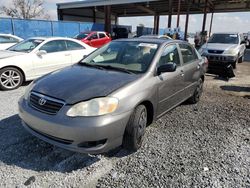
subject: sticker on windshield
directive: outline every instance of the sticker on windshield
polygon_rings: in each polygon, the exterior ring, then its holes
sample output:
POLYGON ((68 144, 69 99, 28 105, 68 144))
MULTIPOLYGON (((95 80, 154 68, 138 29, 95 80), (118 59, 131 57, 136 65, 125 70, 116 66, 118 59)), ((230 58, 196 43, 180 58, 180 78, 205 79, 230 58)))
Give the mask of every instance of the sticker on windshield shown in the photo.
POLYGON ((146 47, 150 48, 155 49, 157 48, 157 44, 145 43, 141 43, 137 46, 142 47, 146 47))
POLYGON ((237 38, 237 35, 230 35, 230 37, 237 38))
POLYGON ((33 41, 36 43, 42 43, 44 41, 42 40, 37 40, 39 39, 33 41))

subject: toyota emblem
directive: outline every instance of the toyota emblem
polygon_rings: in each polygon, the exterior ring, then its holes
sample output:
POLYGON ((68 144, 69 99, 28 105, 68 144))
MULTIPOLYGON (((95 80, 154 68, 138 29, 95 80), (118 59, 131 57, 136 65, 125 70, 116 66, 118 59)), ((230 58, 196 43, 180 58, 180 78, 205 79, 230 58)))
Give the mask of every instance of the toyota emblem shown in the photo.
POLYGON ((44 98, 40 98, 38 102, 40 106, 46 105, 44 104, 47 102, 44 98))

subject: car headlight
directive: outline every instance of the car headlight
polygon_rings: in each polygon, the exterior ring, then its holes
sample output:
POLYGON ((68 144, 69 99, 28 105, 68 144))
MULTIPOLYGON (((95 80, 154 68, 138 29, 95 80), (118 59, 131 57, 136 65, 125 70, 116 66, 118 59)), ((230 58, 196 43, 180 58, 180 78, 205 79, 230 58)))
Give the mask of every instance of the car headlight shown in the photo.
POLYGON ((28 100, 29 96, 30 93, 33 88, 34 84, 34 82, 31 82, 27 87, 24 94, 24 99, 27 100, 28 100))
POLYGON ((114 112, 117 108, 118 104, 118 99, 110 97, 106 97, 102 98, 96 98, 85 102, 81 102, 77 104, 76 104, 68 110, 67 115, 68 116, 72 117, 87 116, 99 116, 107 114, 114 112))
POLYGON ((225 50, 224 54, 235 55, 238 53, 237 49, 227 49, 229 50, 225 50))

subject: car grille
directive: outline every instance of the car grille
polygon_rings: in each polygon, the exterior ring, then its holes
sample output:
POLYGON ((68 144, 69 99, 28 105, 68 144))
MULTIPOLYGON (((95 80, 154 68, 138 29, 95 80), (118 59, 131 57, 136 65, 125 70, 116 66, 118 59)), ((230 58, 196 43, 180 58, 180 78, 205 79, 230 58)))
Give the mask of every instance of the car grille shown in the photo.
POLYGON ((208 50, 208 53, 217 54, 221 54, 225 51, 221 50, 208 50))
POLYGON ((65 103, 64 102, 57 99, 40 94, 39 93, 31 92, 29 99, 29 103, 31 107, 37 110, 47 114, 53 115, 57 114, 58 111, 63 107, 65 103))
POLYGON ((227 57, 221 56, 209 56, 206 58, 210 61, 227 61, 227 57))

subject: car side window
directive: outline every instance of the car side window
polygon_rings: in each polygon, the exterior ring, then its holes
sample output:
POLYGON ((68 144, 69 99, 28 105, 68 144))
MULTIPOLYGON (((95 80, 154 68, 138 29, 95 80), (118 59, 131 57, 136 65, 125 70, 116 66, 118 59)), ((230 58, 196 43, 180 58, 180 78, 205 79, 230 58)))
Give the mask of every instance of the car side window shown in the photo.
POLYGON ((170 45, 165 48, 160 58, 158 65, 159 66, 170 63, 174 63, 178 66, 180 66, 181 65, 180 60, 178 49, 176 44, 172 45, 170 45))
POLYGON ((81 50, 86 48, 81 45, 75 42, 71 41, 66 41, 67 46, 67 50, 81 50))
POLYGON ((181 52, 183 59, 183 63, 185 64, 198 60, 198 56, 197 55, 192 47, 186 44, 179 44, 181 51, 181 52))
POLYGON ((65 41, 63 40, 56 40, 48 42, 42 46, 39 50, 44 50, 48 53, 52 53, 56 52, 65 51, 67 50, 65 41))
POLYGON ((99 33, 99 38, 105 38, 107 36, 103 33, 99 33))
POLYGON ((97 33, 95 33, 91 35, 90 38, 91 40, 96 39, 98 39, 98 37, 97 33))

